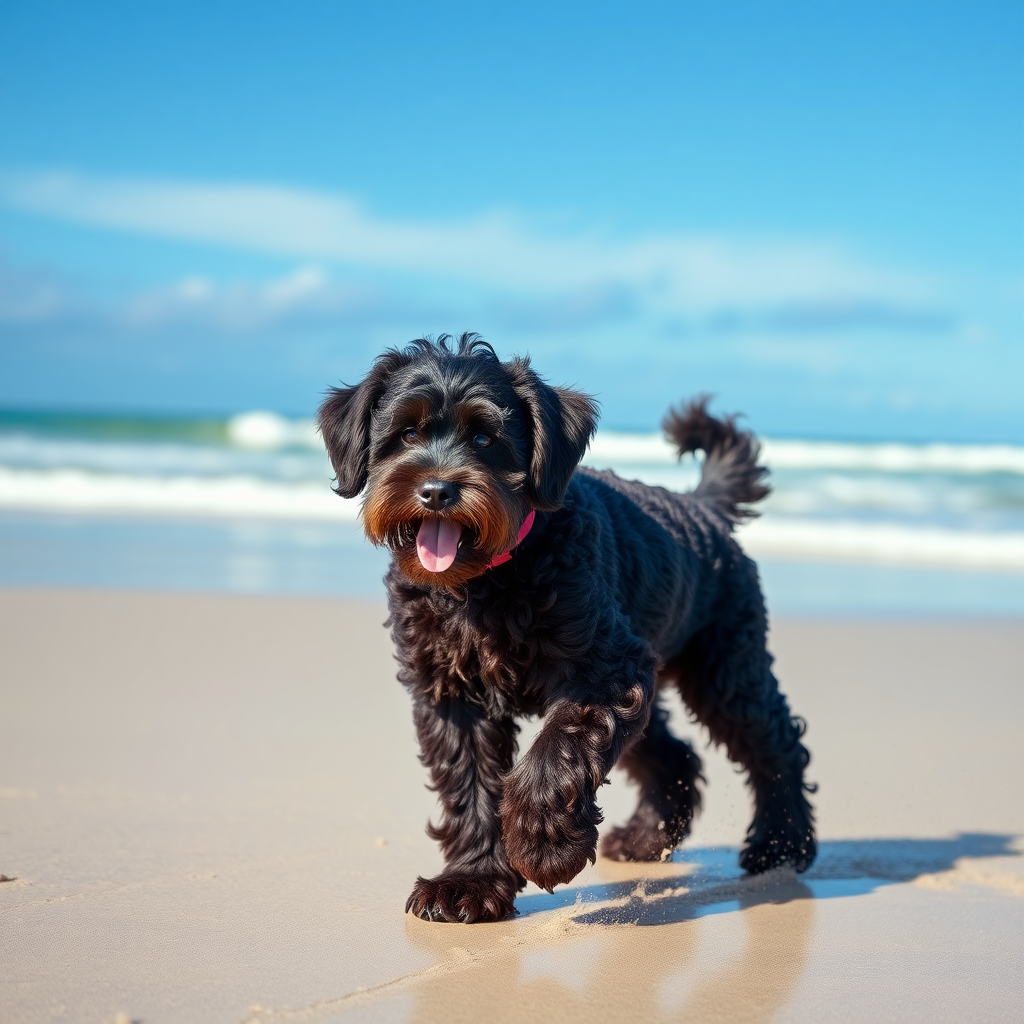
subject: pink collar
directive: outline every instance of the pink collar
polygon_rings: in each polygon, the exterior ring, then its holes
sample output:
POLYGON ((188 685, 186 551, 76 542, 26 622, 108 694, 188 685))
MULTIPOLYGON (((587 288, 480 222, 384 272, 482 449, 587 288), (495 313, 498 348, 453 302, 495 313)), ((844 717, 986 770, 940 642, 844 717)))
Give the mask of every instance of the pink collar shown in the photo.
POLYGON ((531 510, 519 530, 516 543, 513 547, 495 556, 489 563, 487 568, 495 567, 511 560, 512 552, 518 545, 522 543, 532 528, 535 518, 535 510, 531 510))

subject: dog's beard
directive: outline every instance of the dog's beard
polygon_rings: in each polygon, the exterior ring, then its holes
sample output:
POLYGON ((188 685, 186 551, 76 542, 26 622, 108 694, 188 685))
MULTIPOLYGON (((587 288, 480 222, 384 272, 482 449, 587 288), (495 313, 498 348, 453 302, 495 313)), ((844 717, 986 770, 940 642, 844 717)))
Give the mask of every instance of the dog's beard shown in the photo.
POLYGON ((529 510, 525 500, 514 492, 496 486, 492 478, 480 479, 481 474, 446 474, 458 487, 458 498, 452 505, 437 513, 426 511, 414 496, 425 478, 421 469, 414 474, 400 470, 376 479, 372 477, 362 512, 364 529, 372 543, 391 549, 402 572, 413 582, 438 587, 456 587, 483 573, 496 555, 516 545, 519 529, 529 510))

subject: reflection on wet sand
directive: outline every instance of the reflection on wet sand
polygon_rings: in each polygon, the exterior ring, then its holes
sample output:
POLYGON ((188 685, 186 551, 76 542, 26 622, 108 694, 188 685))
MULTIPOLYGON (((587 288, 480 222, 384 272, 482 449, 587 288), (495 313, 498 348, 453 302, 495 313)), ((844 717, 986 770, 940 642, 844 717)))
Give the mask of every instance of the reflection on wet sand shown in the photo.
MULTIPOLYGON (((735 849, 693 849, 677 853, 675 863, 642 865, 597 861, 598 882, 549 894, 526 895, 517 900, 521 918, 492 925, 437 925, 409 917, 405 928, 412 944, 436 953, 437 965, 382 997, 386 1004, 397 995, 414 998, 409 1020, 422 1024, 442 1019, 454 1022, 553 1020, 563 1022, 611 1020, 768 1022, 790 1002, 805 969, 815 928, 816 904, 821 898, 865 896, 884 886, 930 878, 955 878, 965 867, 1020 857, 1013 835, 963 833, 941 838, 828 841, 821 844, 819 860, 803 881, 784 869, 759 878, 743 877, 735 866, 735 849)), ((966 877, 977 884, 977 868, 966 877)))
POLYGON ((653 1023, 721 1017, 734 1021, 768 1022, 785 1005, 803 971, 814 928, 815 908, 812 891, 789 873, 755 883, 736 879, 705 885, 674 867, 673 876, 637 879, 633 865, 634 878, 596 887, 600 905, 582 900, 558 910, 492 926, 433 926, 410 918, 409 939, 451 961, 452 971, 435 973, 416 986, 411 1021, 508 1021, 539 1020, 578 1021, 642 1019, 653 1023))

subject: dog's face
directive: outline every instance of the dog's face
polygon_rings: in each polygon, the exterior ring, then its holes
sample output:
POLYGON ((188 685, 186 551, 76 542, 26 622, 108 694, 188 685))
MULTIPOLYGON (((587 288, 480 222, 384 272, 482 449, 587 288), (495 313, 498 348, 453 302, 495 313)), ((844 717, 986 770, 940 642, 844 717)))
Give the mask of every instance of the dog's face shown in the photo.
POLYGON ((443 587, 457 586, 482 573, 495 556, 515 545, 519 529, 531 510, 558 509, 569 481, 596 427, 596 405, 587 395, 546 385, 522 358, 502 364, 488 345, 471 335, 463 335, 453 353, 443 337, 437 343, 419 340, 403 350, 389 350, 379 357, 365 380, 355 387, 332 389, 319 410, 318 423, 337 477, 337 492, 347 498, 366 490, 362 516, 368 539, 393 551, 402 572, 414 582, 443 587))

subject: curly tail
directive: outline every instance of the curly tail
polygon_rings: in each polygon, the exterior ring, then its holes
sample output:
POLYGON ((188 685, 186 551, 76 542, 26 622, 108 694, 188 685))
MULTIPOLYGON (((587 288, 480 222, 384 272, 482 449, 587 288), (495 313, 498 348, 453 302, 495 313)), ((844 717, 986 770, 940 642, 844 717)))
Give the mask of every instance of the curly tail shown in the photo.
POLYGON ((770 494, 770 488, 766 481, 768 469, 757 464, 761 446, 753 433, 737 428, 735 415, 717 419, 706 411, 711 396, 700 395, 683 407, 670 409, 663 421, 662 426, 669 440, 677 446, 680 456, 700 450, 705 453, 701 479, 692 495, 712 503, 734 526, 760 513, 749 506, 770 494))

